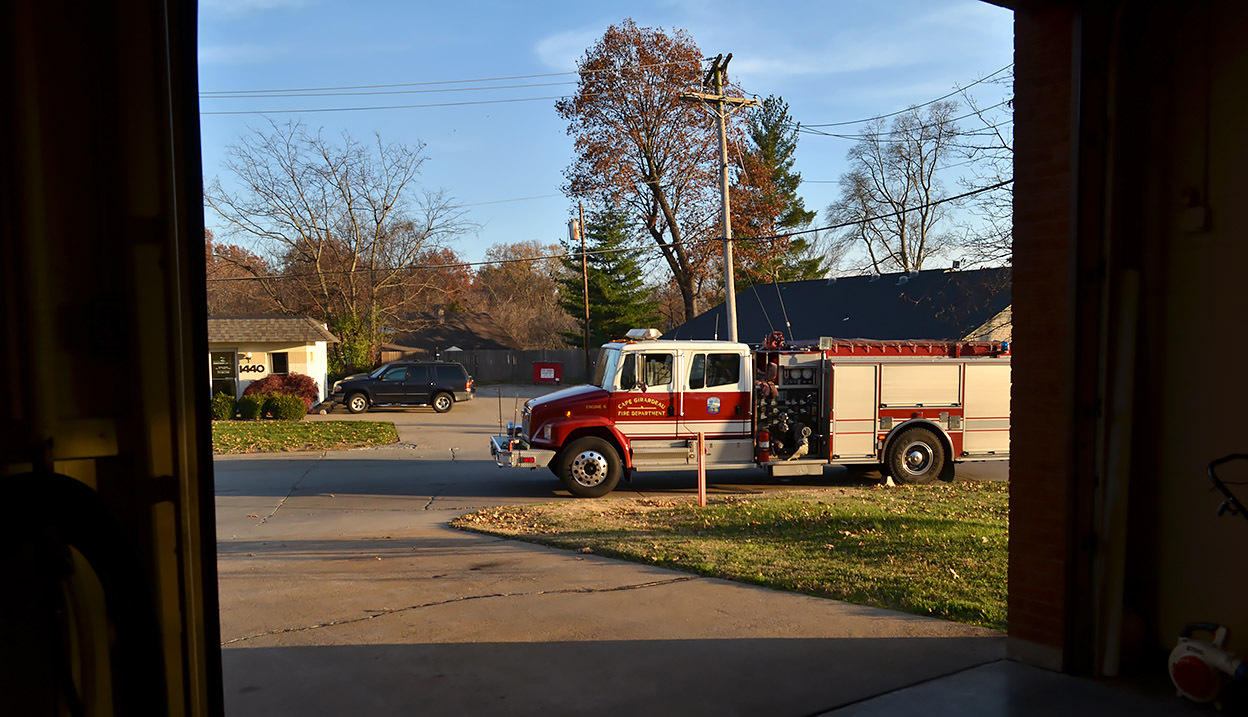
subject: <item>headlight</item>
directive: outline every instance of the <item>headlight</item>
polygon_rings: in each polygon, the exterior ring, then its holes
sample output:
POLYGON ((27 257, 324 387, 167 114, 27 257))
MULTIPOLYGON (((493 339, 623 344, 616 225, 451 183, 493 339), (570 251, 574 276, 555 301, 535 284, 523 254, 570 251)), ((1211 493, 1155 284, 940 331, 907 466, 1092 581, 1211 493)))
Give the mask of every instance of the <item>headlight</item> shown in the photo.
POLYGON ((548 423, 543 427, 542 432, 543 438, 546 440, 550 440, 552 433, 552 425, 548 423))

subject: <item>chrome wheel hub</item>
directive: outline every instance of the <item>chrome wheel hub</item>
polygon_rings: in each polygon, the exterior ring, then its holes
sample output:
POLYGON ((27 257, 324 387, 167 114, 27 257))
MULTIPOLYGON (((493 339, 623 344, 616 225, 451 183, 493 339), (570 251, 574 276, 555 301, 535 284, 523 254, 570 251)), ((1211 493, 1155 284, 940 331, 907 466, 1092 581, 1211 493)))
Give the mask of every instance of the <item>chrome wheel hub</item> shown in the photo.
POLYGON ((607 476, 608 466, 605 456, 595 451, 585 451, 576 456, 573 460, 569 470, 572 478, 577 484, 587 487, 594 487, 603 482, 607 476))
POLYGON ((904 468, 909 474, 920 475, 929 470, 933 463, 933 455, 930 446, 920 442, 917 442, 910 445, 905 449, 904 456, 904 468))

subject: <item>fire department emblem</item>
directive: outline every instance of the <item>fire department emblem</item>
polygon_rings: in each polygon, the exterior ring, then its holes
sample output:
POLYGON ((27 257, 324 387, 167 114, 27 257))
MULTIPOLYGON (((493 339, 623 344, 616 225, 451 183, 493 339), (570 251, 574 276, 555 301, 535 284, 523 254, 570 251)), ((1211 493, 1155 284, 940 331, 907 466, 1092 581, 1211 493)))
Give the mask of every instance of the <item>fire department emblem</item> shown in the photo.
POLYGON ((707 414, 714 415, 719 413, 721 404, 720 398, 716 397, 707 398, 707 414))

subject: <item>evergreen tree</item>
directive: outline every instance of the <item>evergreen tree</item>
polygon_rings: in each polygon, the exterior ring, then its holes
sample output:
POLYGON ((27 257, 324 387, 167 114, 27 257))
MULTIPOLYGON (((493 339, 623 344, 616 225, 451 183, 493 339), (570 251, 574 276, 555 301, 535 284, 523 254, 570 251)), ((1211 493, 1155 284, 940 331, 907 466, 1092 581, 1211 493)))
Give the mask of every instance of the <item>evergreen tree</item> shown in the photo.
MULTIPOLYGON (((629 217, 614 206, 608 205, 591 213, 584 229, 588 255, 586 261, 587 268, 590 323, 590 347, 596 347, 613 339, 622 338, 628 329, 656 326, 660 320, 657 308, 644 285, 643 271, 639 261, 640 251, 624 251, 631 237, 629 217)), ((581 346, 584 340, 584 280, 582 275, 581 246, 568 246, 570 257, 563 262, 566 272, 560 283, 560 306, 578 321, 580 331, 563 334, 570 345, 581 346)))
MULTIPOLYGON (((746 149, 750 156, 744 163, 754 171, 760 171, 765 175, 757 184, 766 196, 758 200, 774 206, 777 213, 773 226, 775 233, 782 234, 787 230, 797 230, 810 225, 816 216, 816 212, 805 208, 803 200, 797 193, 801 183, 801 174, 793 169, 798 138, 798 126, 788 113, 788 104, 773 94, 764 99, 760 108, 751 115, 747 132, 752 146, 746 149)), ((792 281, 823 277, 827 269, 825 260, 805 236, 790 239, 786 250, 758 260, 754 266, 742 267, 737 288, 767 281, 792 281)))
POLYGON ((788 113, 788 104, 778 97, 771 95, 764 100, 759 110, 751 115, 749 123, 749 136, 762 165, 770 171, 773 189, 783 208, 777 222, 781 229, 795 229, 809 224, 816 217, 816 211, 805 209, 803 199, 796 194, 801 182, 801 175, 793 169, 798 138, 798 126, 788 113))

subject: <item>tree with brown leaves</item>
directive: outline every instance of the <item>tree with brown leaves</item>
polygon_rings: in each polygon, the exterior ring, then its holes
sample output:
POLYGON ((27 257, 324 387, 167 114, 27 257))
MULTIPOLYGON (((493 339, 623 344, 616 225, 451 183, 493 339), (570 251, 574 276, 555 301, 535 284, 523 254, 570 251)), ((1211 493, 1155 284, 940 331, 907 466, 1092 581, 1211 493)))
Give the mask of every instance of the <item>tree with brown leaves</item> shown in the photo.
POLYGON ((534 240, 509 244, 495 244, 486 251, 485 260, 494 263, 484 266, 478 271, 467 302, 472 310, 489 313, 512 337, 521 349, 544 349, 564 347, 563 333, 575 330, 576 321, 559 306, 559 277, 563 269, 559 258, 563 250, 556 244, 543 244, 534 240))
POLYGON ((205 256, 207 287, 207 307, 209 316, 241 316, 280 313, 280 308, 254 278, 270 274, 262 257, 241 247, 226 243, 217 242, 211 230, 205 230, 205 256))
MULTIPOLYGON (((715 269, 719 245, 705 240, 718 237, 718 138, 714 123, 704 108, 680 97, 703 81, 703 54, 686 31, 639 27, 630 19, 610 27, 578 63, 580 79, 576 94, 556 104, 560 116, 569 122, 568 133, 575 138, 576 160, 565 172, 568 193, 577 198, 614 204, 633 217, 659 249, 683 300, 684 321, 698 314, 699 296, 715 269)), ((739 119, 734 119, 733 136, 739 134, 739 119)))

